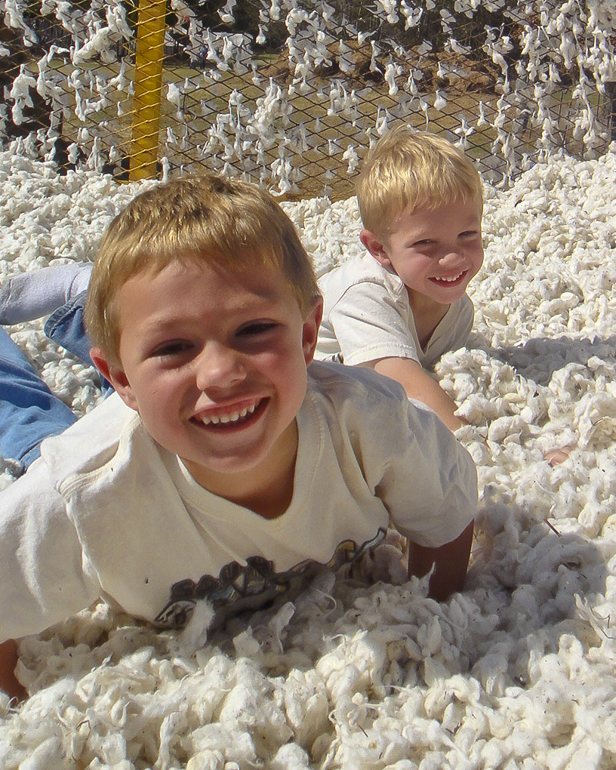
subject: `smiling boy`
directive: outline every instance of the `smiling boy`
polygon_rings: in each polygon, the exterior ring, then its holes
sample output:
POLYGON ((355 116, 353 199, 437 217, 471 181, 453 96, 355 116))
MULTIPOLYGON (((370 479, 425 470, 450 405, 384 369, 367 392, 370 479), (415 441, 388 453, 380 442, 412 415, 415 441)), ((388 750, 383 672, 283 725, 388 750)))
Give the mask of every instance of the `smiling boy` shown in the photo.
POLYGON ((313 361, 322 304, 312 266, 289 219, 268 194, 251 185, 212 177, 171 181, 140 194, 111 224, 102 241, 88 292, 85 323, 93 345, 90 356, 117 391, 75 423, 71 413, 49 409, 59 401, 47 390, 4 331, 0 335, 0 445, 3 455, 30 465, 25 473, 0 494, 0 687, 13 694, 21 692, 13 673, 17 649, 11 638, 36 633, 104 597, 110 604, 162 627, 184 627, 198 602, 208 602, 213 624, 221 624, 230 613, 257 608, 280 597, 295 595, 319 569, 335 569, 380 544, 391 524, 411 541, 409 575, 424 575, 434 565, 429 591, 438 599, 462 588, 469 558, 477 496, 476 475, 472 459, 431 411, 409 403, 402 388, 376 373, 313 361), (25 411, 46 438, 37 447, 7 429, 25 411))
POLYGON ((456 405, 427 371, 447 351, 463 346, 470 332, 475 312, 465 290, 483 263, 481 223, 483 199, 481 178, 469 159, 445 139, 401 125, 384 136, 368 154, 357 184, 357 197, 364 228, 359 236, 367 251, 366 256, 349 260, 325 275, 318 282, 324 297, 324 313, 317 346, 317 358, 337 360, 349 365, 368 367, 401 383, 410 397, 429 405, 453 431, 463 424, 455 415, 456 405))
POLYGON ((295 297, 280 274, 254 266, 231 276, 210 265, 186 265, 172 263, 156 275, 140 274, 128 280, 118 291, 118 324, 123 330, 117 355, 122 365, 116 365, 96 346, 90 356, 127 405, 139 413, 146 431, 162 446, 179 456, 194 480, 211 492, 272 518, 285 511, 290 502, 297 441, 296 415, 306 393, 307 371, 321 308, 316 299, 305 320, 295 297))

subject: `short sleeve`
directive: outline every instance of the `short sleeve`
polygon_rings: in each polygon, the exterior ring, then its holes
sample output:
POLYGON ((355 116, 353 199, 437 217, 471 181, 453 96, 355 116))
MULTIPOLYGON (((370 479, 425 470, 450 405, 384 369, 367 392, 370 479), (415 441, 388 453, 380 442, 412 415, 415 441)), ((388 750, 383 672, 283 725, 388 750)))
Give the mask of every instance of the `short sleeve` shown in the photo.
POLYGON ((433 411, 420 402, 409 400, 405 419, 400 419, 399 449, 389 453, 389 461, 377 491, 389 509, 392 522, 401 532, 420 545, 438 547, 457 538, 476 516, 478 495, 476 467, 470 455, 433 411))
POLYGON ((345 409, 340 412, 344 430, 352 439, 355 456, 360 464, 367 487, 385 506, 391 524, 417 544, 428 547, 439 547, 456 539, 476 516, 478 495, 476 468, 471 456, 434 412, 422 403, 408 398, 400 384, 367 369, 352 369, 353 377, 368 385, 363 394, 357 389, 353 398, 345 399, 345 409))
POLYGON ((364 281, 350 286, 330 310, 328 320, 338 341, 343 362, 348 365, 357 365, 378 359, 391 357, 408 358, 419 362, 420 358, 417 341, 413 337, 411 330, 412 318, 408 304, 397 298, 384 286, 375 282, 364 281))
POLYGON ((99 596, 100 588, 84 573, 82 549, 74 527, 66 515, 64 501, 51 484, 46 464, 39 458, 21 478, 11 484, 0 493, 1 513, 0 524, 0 641, 40 632, 51 625, 89 606, 99 596))

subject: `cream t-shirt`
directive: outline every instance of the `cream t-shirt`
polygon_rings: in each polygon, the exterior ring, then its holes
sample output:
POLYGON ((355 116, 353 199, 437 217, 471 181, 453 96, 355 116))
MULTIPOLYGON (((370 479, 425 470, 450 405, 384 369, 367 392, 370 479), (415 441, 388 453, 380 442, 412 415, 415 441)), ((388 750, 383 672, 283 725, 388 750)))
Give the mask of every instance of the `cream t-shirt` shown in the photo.
POLYGON ((284 515, 270 521, 197 485, 179 459, 152 441, 138 416, 114 394, 60 435, 43 441, 41 456, 24 475, 0 494, 0 640, 38 632, 82 609, 100 596, 125 611, 163 626, 183 626, 199 600, 209 600, 220 618, 241 609, 254 608, 286 592, 300 590, 318 568, 336 569, 380 542, 391 524, 421 545, 437 547, 456 538, 475 516, 477 497, 476 469, 470 456, 432 411, 408 400, 400 385, 369 370, 353 369, 335 364, 313 363, 309 368, 308 391, 297 417, 299 441, 292 501, 284 515))
POLYGON ((429 370, 445 352, 463 347, 468 338, 474 321, 474 307, 467 294, 451 305, 432 335, 424 350, 420 344, 406 287, 396 273, 388 270, 368 254, 350 260, 323 275, 318 282, 324 298, 324 312, 318 339, 316 357, 322 360, 335 360, 353 366, 388 357, 411 358, 429 370))

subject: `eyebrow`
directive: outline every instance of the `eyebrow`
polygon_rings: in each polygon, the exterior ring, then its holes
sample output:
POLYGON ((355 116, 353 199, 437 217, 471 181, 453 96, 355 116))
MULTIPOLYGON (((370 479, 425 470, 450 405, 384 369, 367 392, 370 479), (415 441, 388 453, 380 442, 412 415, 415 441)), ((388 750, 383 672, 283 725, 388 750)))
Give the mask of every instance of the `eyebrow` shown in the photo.
MULTIPOLYGON (((194 315, 189 311, 177 312, 175 308, 170 308, 157 315, 149 316, 143 325, 146 330, 152 327, 158 329, 162 329, 184 323, 192 323, 199 320, 199 316, 196 312, 194 315)), ((226 314, 229 312, 239 314, 259 314, 268 310, 272 302, 276 302, 276 297, 270 293, 261 295, 252 294, 250 300, 241 302, 226 309, 226 314)), ((208 313, 216 317, 220 316, 220 309, 215 307, 208 309, 208 313)))

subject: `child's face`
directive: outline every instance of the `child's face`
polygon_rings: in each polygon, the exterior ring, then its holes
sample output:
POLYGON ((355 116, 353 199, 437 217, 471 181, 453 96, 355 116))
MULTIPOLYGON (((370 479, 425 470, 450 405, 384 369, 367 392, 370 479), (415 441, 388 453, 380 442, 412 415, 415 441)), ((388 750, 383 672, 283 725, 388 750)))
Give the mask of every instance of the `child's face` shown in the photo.
POLYGON ((249 486, 251 475, 265 480, 280 462, 294 461, 297 444, 295 418, 305 396, 308 365, 312 359, 321 314, 320 302, 304 319, 296 299, 281 273, 259 266, 236 273, 201 265, 184 266, 176 261, 157 275, 140 274, 128 280, 118 293, 118 313, 121 332, 119 350, 120 368, 103 361, 113 384, 124 401, 139 413, 148 432, 163 447, 181 457, 199 484, 223 496, 240 481, 249 486))
POLYGON ((374 239, 370 242, 370 233, 363 231, 361 240, 382 265, 393 268, 407 287, 412 307, 424 307, 426 298, 439 305, 448 305, 460 298, 482 265, 483 254, 480 211, 476 201, 458 199, 452 203, 433 209, 421 208, 402 214, 398 219, 393 232, 383 244, 374 239))

